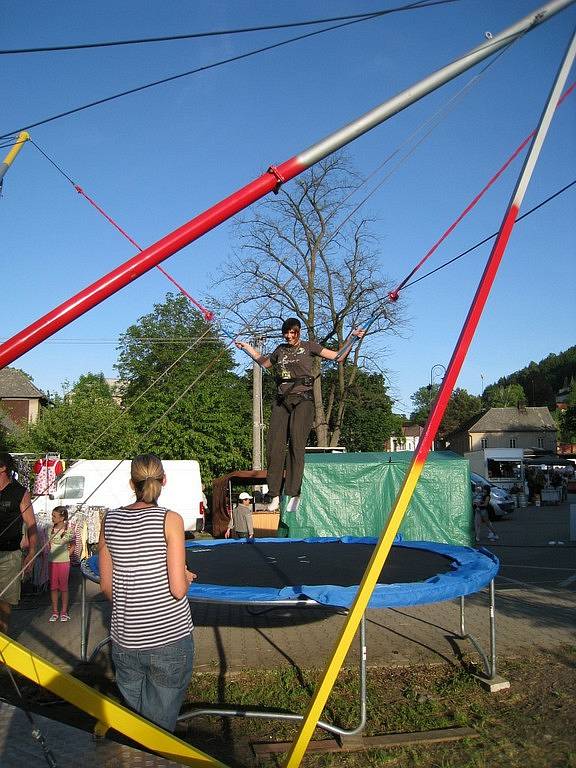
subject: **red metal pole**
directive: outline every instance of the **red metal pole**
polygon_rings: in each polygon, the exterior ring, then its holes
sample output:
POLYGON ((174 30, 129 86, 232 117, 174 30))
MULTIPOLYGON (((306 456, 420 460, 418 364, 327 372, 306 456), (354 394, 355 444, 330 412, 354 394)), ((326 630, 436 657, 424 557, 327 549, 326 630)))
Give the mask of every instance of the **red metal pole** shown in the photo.
POLYGON ((65 326, 173 254, 276 188, 282 178, 285 182, 306 169, 295 159, 290 159, 273 171, 268 172, 144 250, 23 330, 0 346, 0 368, 4 367, 65 326))
POLYGON ((576 56, 576 31, 569 45, 537 128, 533 133, 533 140, 502 222, 500 229, 487 263, 443 380, 415 452, 413 463, 424 463, 439 427, 478 324, 516 220, 519 210, 553 116, 560 95, 576 56))

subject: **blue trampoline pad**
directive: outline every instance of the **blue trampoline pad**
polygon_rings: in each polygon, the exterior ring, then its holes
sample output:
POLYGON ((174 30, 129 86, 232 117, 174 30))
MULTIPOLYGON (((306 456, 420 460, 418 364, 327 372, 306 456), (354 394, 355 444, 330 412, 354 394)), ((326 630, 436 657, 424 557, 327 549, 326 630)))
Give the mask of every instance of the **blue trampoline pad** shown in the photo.
MULTIPOLYGON (((267 602, 308 599, 327 606, 349 607, 352 603, 377 541, 373 538, 344 537, 339 538, 283 539, 258 539, 253 542, 242 540, 212 540, 187 542, 186 566, 199 577, 188 590, 189 599, 225 602, 267 602)), ((438 602, 477 592, 485 586, 496 576, 499 566, 497 558, 488 551, 431 542, 400 542, 392 547, 369 604, 371 608, 394 607, 438 602)))

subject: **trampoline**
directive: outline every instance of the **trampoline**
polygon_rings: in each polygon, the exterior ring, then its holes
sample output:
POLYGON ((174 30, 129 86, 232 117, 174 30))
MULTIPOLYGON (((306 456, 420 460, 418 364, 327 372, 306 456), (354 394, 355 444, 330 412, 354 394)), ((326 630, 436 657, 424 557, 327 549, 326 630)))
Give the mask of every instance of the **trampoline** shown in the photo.
MULTIPOLYGON (((302 609, 318 607, 337 612, 346 612, 352 604, 362 577, 377 542, 376 538, 341 537, 334 538, 231 540, 205 540, 188 542, 186 546, 186 565, 200 577, 189 588, 188 597, 191 602, 199 602, 259 606, 265 609, 287 608, 302 609)), ((490 551, 433 542, 410 542, 397 539, 380 574, 368 608, 373 609, 392 608, 435 603, 455 599, 460 599, 460 632, 455 635, 472 643, 482 658, 486 679, 496 679, 494 580, 499 568, 499 560, 490 551), (466 632, 464 617, 464 598, 481 590, 489 584, 490 651, 488 656, 474 637, 466 632)), ((360 723, 355 729, 347 730, 330 723, 318 722, 320 728, 340 736, 354 736, 363 732, 366 722, 366 665, 367 657, 365 619, 363 615, 359 633, 360 723)), ((241 709, 211 708, 192 710, 180 716, 180 720, 206 715, 257 717, 288 720, 301 720, 303 716, 291 713, 241 709)), ((99 581, 97 556, 93 556, 81 564, 85 579, 99 581)), ((84 580, 82 592, 82 659, 86 659, 87 635, 86 595, 84 580)), ((107 643, 106 639, 96 647, 90 659, 107 643)))
MULTIPOLYGON (((189 570, 199 573, 199 578, 190 588, 188 594, 191 600, 249 603, 308 601, 331 607, 350 608, 377 541, 373 538, 342 537, 335 538, 279 539, 259 539, 253 542, 241 540, 211 540, 187 543, 186 560, 189 570)), ((486 551, 432 542, 405 542, 398 540, 391 549, 369 604, 369 608, 383 608, 440 602, 479 591, 495 577, 499 564, 495 556, 486 551)))

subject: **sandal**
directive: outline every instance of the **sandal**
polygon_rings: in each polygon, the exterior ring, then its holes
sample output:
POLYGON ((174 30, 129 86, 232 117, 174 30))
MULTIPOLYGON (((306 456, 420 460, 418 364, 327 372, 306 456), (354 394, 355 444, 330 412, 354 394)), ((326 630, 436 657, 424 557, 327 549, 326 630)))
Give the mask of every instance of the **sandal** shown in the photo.
POLYGON ((60 621, 62 622, 66 622, 70 620, 70 618, 68 614, 66 613, 62 613, 60 617, 60 621))
POLYGON ((50 622, 54 622, 58 621, 59 617, 60 616, 56 613, 54 613, 50 616, 49 621, 50 622))

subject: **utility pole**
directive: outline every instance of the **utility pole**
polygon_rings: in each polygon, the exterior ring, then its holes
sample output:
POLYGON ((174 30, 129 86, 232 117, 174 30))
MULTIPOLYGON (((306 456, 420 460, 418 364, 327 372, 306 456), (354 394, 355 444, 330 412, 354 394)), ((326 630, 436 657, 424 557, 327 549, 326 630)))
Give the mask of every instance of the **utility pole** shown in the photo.
MULTIPOLYGON (((262 469, 263 442, 263 414, 262 391, 262 367, 254 360, 253 367, 253 436, 252 467, 255 471, 262 469)), ((265 341, 265 337, 256 335, 252 338, 252 345, 259 356, 261 353, 262 346, 265 341)))

